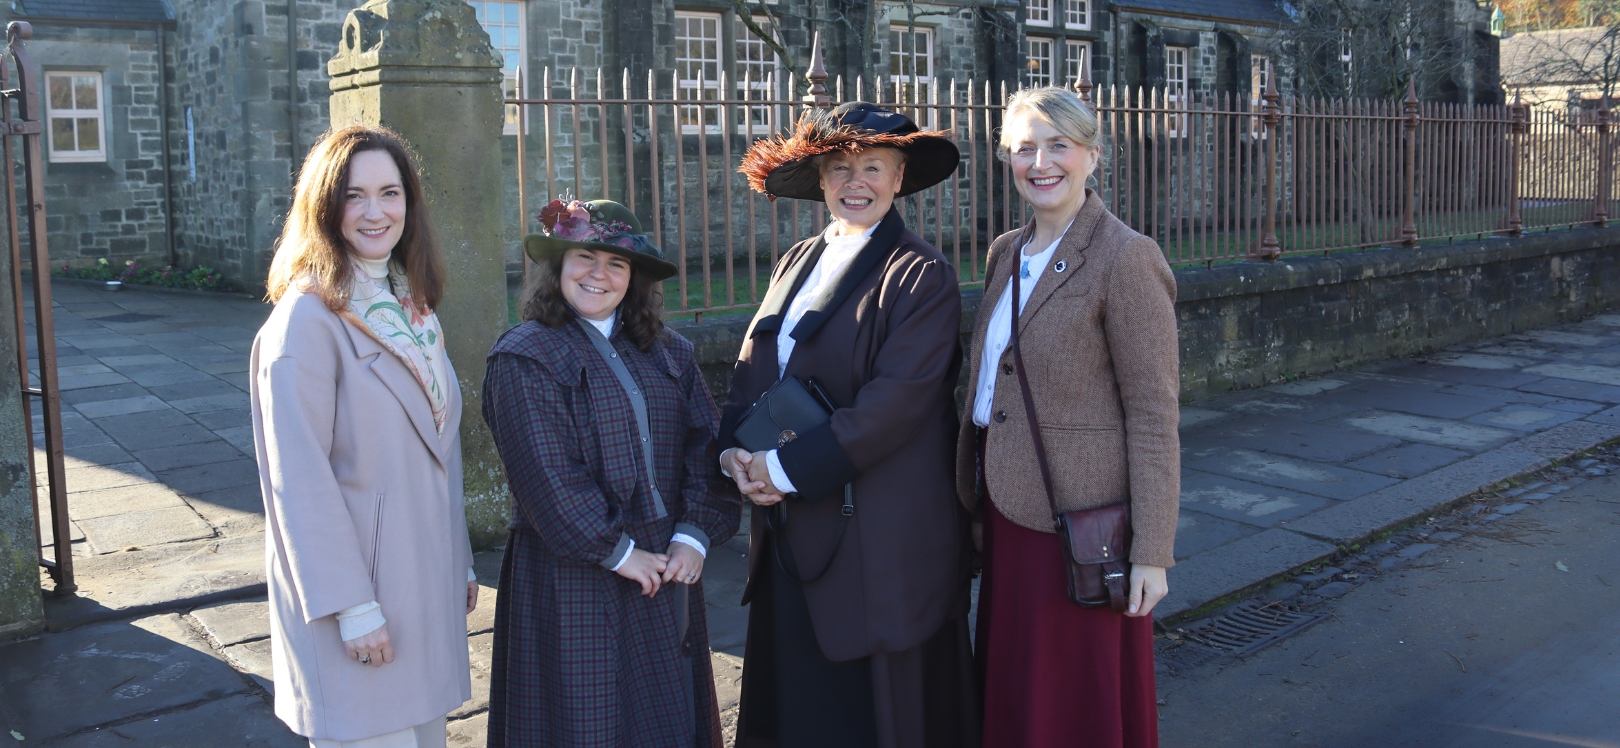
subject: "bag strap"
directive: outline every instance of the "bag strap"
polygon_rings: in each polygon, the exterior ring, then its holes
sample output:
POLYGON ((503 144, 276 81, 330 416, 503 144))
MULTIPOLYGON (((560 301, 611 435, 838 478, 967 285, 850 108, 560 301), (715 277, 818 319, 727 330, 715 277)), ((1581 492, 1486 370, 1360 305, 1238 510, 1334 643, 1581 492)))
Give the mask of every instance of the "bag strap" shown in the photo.
POLYGON ((844 500, 832 551, 826 562, 818 572, 806 578, 799 575, 796 557, 789 545, 786 531, 787 515, 787 504, 785 500, 769 508, 766 515, 767 524, 775 539, 772 548, 778 565, 789 578, 803 587, 821 579, 830 569, 837 557, 854 510, 852 484, 844 486, 844 500))
POLYGON ((1033 446, 1056 529, 1061 533, 1061 525, 1048 462, 1042 436, 1040 432, 1025 366, 1021 354, 1018 332, 1021 303, 1020 265, 1018 261, 1022 254, 1021 246, 1012 268, 1010 325, 1011 329, 1010 344, 1012 348, 1016 372, 1031 434, 1033 446))

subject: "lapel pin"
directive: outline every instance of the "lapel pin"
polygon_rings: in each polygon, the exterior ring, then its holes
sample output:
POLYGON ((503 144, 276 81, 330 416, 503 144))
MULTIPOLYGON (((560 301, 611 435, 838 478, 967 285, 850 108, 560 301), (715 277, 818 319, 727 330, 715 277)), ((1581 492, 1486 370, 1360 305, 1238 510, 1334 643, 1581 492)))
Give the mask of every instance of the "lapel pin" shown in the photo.
POLYGON ((1067 266, 1066 261, 1059 260, 1054 267, 1054 272, 1061 273, 1065 271, 1067 266))

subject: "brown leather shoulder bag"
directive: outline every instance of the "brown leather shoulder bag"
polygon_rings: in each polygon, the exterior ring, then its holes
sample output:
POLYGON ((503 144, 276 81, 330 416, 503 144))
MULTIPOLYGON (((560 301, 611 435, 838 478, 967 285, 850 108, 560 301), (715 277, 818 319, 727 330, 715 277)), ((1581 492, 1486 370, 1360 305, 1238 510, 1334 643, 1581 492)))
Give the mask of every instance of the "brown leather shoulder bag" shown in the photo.
POLYGON ((1011 345, 1018 379, 1032 438, 1033 447, 1055 523, 1067 557, 1068 594, 1072 602, 1083 608, 1111 607, 1116 613, 1125 613, 1128 604, 1129 562, 1131 531, 1128 501, 1095 508, 1065 512, 1058 511, 1049 465, 1019 344, 1018 327, 1020 292, 1020 268, 1015 264, 1012 273, 1011 345))

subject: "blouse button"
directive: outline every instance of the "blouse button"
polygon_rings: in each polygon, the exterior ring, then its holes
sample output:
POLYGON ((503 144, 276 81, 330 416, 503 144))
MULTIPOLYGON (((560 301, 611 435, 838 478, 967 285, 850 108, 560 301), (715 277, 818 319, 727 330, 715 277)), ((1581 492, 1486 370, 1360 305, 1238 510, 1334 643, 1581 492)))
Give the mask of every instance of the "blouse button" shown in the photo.
POLYGON ((1003 373, 1010 375, 1014 373, 1014 367, 1010 364, 1003 364, 1003 373))
POLYGON ((1007 417, 1005 411, 999 411, 994 414, 994 421, 998 423, 1005 422, 1007 417))
POLYGON ((631 392, 632 395, 639 395, 639 389, 632 389, 631 392))

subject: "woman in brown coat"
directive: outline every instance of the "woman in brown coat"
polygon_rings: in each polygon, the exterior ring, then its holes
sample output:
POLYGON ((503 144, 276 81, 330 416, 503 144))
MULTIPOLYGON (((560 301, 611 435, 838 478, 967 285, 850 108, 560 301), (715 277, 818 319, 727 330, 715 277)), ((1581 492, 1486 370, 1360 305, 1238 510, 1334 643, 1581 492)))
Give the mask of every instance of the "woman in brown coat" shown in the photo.
POLYGON ((772 195, 825 202, 834 219, 824 234, 804 240, 784 254, 740 352, 721 427, 722 465, 753 503, 747 593, 750 608, 737 743, 740 748, 948 748, 977 745, 977 709, 967 628, 969 578, 966 512, 956 503, 951 478, 956 421, 953 395, 960 363, 960 298, 955 271, 940 252, 906 227, 894 200, 946 179, 960 161, 957 149, 942 133, 921 131, 903 115, 855 102, 811 118, 792 137, 759 141, 743 161, 756 189, 772 195), (732 434, 745 408, 785 377, 817 380, 837 407, 829 422, 780 443, 777 449, 752 453, 736 447, 732 434))
POLYGON ((1063 88, 1020 91, 1007 105, 1000 144, 1017 188, 1036 214, 1030 226, 997 238, 989 253, 985 297, 976 319, 968 362, 972 370, 957 453, 959 497, 981 519, 985 568, 980 595, 977 656, 985 678, 984 746, 999 748, 1152 748, 1157 742, 1151 609, 1167 593, 1166 570, 1171 564, 1179 495, 1178 362, 1173 275, 1155 242, 1133 231, 1106 210, 1099 196, 1085 187, 1101 156, 1095 111, 1063 88), (1010 343, 1014 321, 1059 512, 1128 502, 1133 531, 1128 610, 1078 607, 1068 599, 1064 549, 1060 545, 1010 343), (1011 281, 1019 273, 1017 300, 1011 281))

